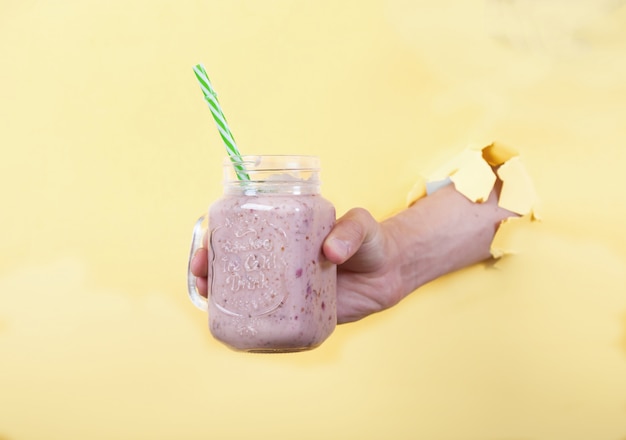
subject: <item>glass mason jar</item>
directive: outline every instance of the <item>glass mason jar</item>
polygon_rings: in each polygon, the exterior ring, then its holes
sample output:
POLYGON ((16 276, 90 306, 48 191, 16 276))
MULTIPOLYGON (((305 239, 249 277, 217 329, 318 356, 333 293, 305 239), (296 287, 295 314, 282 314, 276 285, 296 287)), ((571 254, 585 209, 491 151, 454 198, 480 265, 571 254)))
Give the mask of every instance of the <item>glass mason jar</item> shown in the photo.
POLYGON ((195 277, 189 272, 188 276, 189 294, 194 304, 208 312, 210 331, 214 337, 235 350, 254 352, 291 352, 311 349, 321 344, 333 331, 336 325, 336 266, 327 261, 322 253, 322 243, 335 223, 335 210, 332 204, 320 195, 319 158, 311 156, 243 156, 241 161, 233 164, 228 158, 224 160, 224 195, 210 206, 208 218, 208 234, 205 238, 205 217, 201 218, 195 228, 191 256, 204 240, 209 252, 208 283, 208 301, 197 293, 195 277))

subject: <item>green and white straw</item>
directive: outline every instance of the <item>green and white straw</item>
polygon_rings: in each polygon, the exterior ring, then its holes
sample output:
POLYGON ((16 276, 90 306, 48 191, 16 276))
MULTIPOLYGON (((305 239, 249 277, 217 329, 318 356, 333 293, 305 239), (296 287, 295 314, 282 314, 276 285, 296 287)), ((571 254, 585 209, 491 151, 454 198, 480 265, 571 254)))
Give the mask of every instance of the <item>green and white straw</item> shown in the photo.
POLYGON ((212 115, 231 161, 234 165, 235 171, 239 180, 250 180, 242 164, 242 160, 234 139, 217 98, 217 94, 211 84, 203 64, 198 64, 194 66, 193 70, 202 90, 204 97, 208 104, 212 115))

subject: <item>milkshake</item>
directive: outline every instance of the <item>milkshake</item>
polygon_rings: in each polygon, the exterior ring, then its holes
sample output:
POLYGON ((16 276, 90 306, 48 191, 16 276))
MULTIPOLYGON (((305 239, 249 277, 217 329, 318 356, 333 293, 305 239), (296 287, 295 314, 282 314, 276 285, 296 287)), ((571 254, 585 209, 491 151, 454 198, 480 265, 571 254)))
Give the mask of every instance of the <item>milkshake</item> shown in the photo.
POLYGON ((336 266, 327 261, 322 253, 322 243, 335 223, 335 208, 319 194, 319 167, 317 158, 297 156, 256 156, 243 158, 249 180, 234 179, 229 163, 223 197, 209 208, 209 291, 208 306, 210 331, 214 337, 234 349, 255 352, 286 352, 312 349, 322 343, 333 331, 336 325, 336 266))

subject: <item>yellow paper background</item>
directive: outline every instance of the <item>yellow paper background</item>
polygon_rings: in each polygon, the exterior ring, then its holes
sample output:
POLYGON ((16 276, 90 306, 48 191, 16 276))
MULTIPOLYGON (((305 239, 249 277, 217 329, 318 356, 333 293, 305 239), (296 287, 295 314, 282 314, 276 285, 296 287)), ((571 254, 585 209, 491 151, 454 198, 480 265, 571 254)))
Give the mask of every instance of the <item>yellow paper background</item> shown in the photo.
POLYGON ((244 0, 212 1, 36 1, 0 0, 0 440, 69 439, 343 438, 348 439, 626 439, 626 177, 626 8, 622 2, 605 0, 419 1, 244 0), (334 202, 340 215, 352 206, 364 206, 380 219, 400 209, 417 176, 440 165, 469 144, 500 140, 520 150, 541 199, 542 222, 520 225, 511 238, 515 253, 494 265, 479 265, 431 283, 390 311, 339 328, 320 349, 296 355, 244 355, 229 351, 209 337, 204 315, 189 303, 185 290, 188 245, 194 220, 220 193, 220 163, 224 151, 191 69, 198 61, 206 66, 241 149, 247 153, 300 153, 321 155, 325 196, 334 202))

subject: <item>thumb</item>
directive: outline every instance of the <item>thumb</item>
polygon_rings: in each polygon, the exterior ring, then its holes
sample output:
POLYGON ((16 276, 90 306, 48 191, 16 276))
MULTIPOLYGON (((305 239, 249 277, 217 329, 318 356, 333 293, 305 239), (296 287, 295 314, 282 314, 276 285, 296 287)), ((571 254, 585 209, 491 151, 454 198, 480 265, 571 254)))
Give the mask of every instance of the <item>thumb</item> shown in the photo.
POLYGON ((376 239, 379 234, 379 224, 368 211, 362 208, 353 208, 340 218, 337 221, 335 225, 325 240, 323 246, 323 251, 327 259, 335 264, 342 264, 354 256, 361 247, 376 239))

